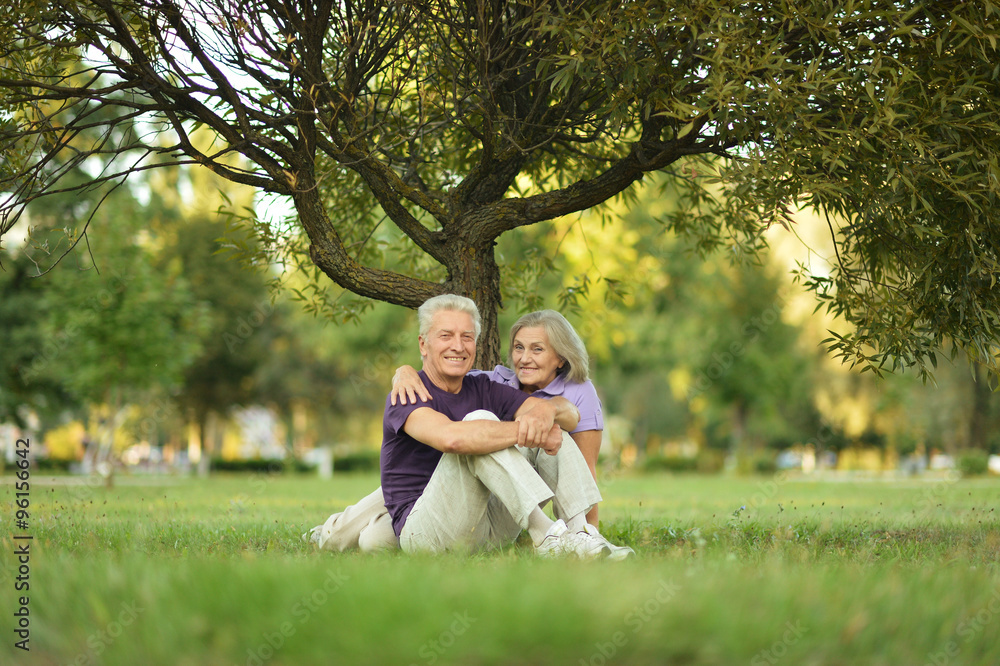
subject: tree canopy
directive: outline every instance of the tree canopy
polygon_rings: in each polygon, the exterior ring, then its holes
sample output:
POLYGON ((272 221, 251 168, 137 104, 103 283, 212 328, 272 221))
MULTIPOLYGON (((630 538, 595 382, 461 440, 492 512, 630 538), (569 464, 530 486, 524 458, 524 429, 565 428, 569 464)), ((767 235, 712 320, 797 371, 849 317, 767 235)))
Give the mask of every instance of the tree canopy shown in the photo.
POLYGON ((296 222, 286 229, 257 225, 276 253, 302 251, 333 281, 360 296, 411 307, 444 290, 468 294, 484 313, 483 365, 499 358, 500 271, 493 245, 506 232, 590 208, 625 193, 649 172, 662 171, 678 204, 662 222, 710 248, 729 243, 738 254, 759 250, 762 232, 775 223, 792 227, 792 212, 806 205, 827 214, 838 245, 834 271, 801 276, 821 301, 856 326, 853 334, 831 339, 839 355, 870 368, 914 365, 924 371, 948 338, 994 371, 1000 311, 996 289, 1000 174, 1000 68, 996 47, 1000 18, 993 2, 859 0, 845 3, 801 2, 542 0, 248 0, 95 0, 91 2, 15 0, 0 22, 0 191, 6 191, 0 236, 12 227, 26 202, 62 189, 122 180, 133 171, 169 164, 192 163, 292 202, 296 222), (63 174, 86 162, 92 183, 66 184, 63 174), (207 150, 190 138, 198 128, 210 128, 218 138, 207 150))

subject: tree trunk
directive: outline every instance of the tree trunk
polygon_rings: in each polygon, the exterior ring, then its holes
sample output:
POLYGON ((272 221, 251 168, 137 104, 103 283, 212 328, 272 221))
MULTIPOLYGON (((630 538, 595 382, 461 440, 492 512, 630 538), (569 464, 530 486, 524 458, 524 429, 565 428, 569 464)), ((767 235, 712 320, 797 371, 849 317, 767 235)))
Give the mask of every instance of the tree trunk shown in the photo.
MULTIPOLYGON (((389 209, 399 208, 402 212, 392 218, 410 238, 446 267, 449 277, 444 284, 428 282, 389 271, 361 266, 347 252, 325 209, 311 174, 303 170, 299 174, 293 199, 300 220, 310 239, 310 258, 325 274, 342 287, 362 296, 416 309, 430 297, 443 293, 456 293, 473 299, 478 305, 482 320, 476 367, 490 369, 502 361, 500 337, 498 327, 498 311, 502 306, 499 269, 494 252, 496 238, 504 229, 495 218, 502 212, 484 204, 471 208, 449 224, 446 230, 432 233, 418 224, 408 224, 400 218, 408 215, 398 201, 393 202, 389 196, 380 197, 380 202, 389 209)), ((506 211, 506 215, 523 216, 523 212, 506 211)))
POLYGON ((730 441, 730 452, 737 461, 742 461, 748 458, 747 453, 746 430, 749 417, 749 410, 746 404, 743 400, 737 400, 732 409, 730 441))
POLYGON ((114 484, 114 472, 116 460, 114 449, 114 436, 116 431, 125 420, 127 409, 122 403, 120 392, 116 390, 108 390, 106 402, 107 415, 99 418, 98 423, 98 446, 95 458, 95 470, 104 480, 105 487, 111 489, 114 484))
POLYGON ((482 327, 481 335, 477 344, 476 368, 490 370, 502 361, 501 340, 498 327, 499 323, 498 316, 499 310, 502 306, 499 268, 495 260, 492 241, 484 248, 468 247, 464 252, 456 253, 460 260, 459 267, 461 271, 453 271, 454 283, 451 287, 455 292, 468 297, 475 301, 480 311, 482 327))
POLYGON ((211 464, 212 447, 208 433, 208 413, 204 411, 196 411, 196 419, 199 436, 201 453, 197 469, 197 476, 204 478, 210 476, 211 464))
POLYGON ((285 427, 285 438, 284 447, 289 456, 294 451, 296 439, 295 414, 295 409, 294 400, 290 400, 287 404, 281 407, 281 412, 285 427))
POLYGON ((984 376, 980 364, 974 364, 973 369, 973 380, 972 387, 973 397, 972 410, 969 422, 968 448, 972 448, 985 450, 988 448, 987 433, 990 414, 990 400, 992 392, 988 382, 988 377, 984 376))

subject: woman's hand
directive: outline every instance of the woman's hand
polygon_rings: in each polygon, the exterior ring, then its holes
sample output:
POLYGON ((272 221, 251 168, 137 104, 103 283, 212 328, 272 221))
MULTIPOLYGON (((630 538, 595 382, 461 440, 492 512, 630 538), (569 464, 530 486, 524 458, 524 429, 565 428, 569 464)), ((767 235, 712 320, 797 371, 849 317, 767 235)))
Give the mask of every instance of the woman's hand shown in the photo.
POLYGON ((403 405, 418 403, 418 397, 421 402, 427 402, 433 399, 414 368, 405 364, 398 368, 393 378, 393 385, 390 395, 390 404, 394 406, 398 402, 403 405))

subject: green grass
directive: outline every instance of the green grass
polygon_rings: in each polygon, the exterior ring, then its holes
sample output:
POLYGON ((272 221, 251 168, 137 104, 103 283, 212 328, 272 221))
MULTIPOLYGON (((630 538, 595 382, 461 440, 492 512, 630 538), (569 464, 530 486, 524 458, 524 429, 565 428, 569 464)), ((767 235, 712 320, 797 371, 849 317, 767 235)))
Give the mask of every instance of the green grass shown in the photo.
POLYGON ((316 553, 299 534, 373 488, 376 477, 341 475, 325 482, 311 477, 218 477, 211 480, 120 478, 113 489, 33 479, 31 491, 30 653, 15 649, 10 622, 17 607, 13 531, 5 532, 0 559, 0 610, 5 618, 0 663, 49 664, 752 664, 998 664, 1000 656, 1000 481, 817 482, 790 479, 677 476, 615 477, 603 480, 602 528, 609 537, 636 547, 638 558, 622 563, 538 560, 524 541, 497 552, 477 555, 413 556, 316 553))

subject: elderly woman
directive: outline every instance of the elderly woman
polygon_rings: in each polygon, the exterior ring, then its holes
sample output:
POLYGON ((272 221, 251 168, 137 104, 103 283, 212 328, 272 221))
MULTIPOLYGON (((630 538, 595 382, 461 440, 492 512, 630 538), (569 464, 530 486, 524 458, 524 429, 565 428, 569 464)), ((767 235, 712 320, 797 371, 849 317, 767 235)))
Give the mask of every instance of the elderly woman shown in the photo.
MULTIPOLYGON (((592 475, 596 476, 596 466, 602 438, 603 418, 600 401, 589 377, 589 357, 582 341, 570 323, 559 313, 552 310, 543 310, 524 315, 512 326, 508 354, 510 367, 498 366, 487 373, 492 381, 503 383, 540 398, 563 397, 576 405, 580 413, 579 425, 569 435, 584 456, 592 475)), ((361 501, 330 517, 325 524, 314 528, 309 538, 323 549, 344 550, 356 547, 366 550, 395 547, 396 543, 384 509, 380 488, 361 501)), ((430 396, 413 367, 403 366, 395 373, 390 400, 392 404, 431 400, 430 396)), ((587 515, 587 531, 598 537, 598 510, 596 504, 587 515)), ((633 552, 630 548, 610 545, 614 559, 630 556, 633 552)))
MULTIPOLYGON (((564 316, 554 310, 541 310, 524 315, 511 327, 508 354, 509 367, 499 365, 487 373, 491 380, 517 388, 536 397, 549 398, 561 395, 577 406, 581 417, 578 426, 570 434, 586 460, 592 474, 596 478, 596 465, 602 440, 603 422, 601 403, 593 384, 589 379, 589 356, 581 338, 564 316)), ((397 397, 403 404, 418 399, 425 401, 431 398, 411 366, 402 366, 396 373, 392 395, 393 405, 397 397)), ((596 505, 587 515, 587 523, 598 526, 598 509, 596 505)))

